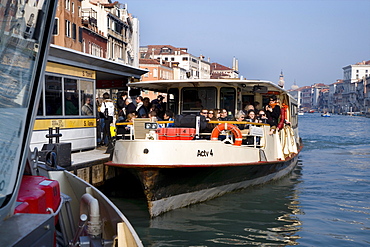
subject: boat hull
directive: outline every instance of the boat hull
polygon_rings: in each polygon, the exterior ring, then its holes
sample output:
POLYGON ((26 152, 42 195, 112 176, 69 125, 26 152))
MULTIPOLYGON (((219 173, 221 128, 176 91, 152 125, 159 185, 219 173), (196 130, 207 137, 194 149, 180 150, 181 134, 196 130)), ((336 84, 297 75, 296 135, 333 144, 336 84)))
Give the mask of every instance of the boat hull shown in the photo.
POLYGON ((154 217, 168 211, 215 198, 229 192, 265 183, 272 180, 278 179, 290 173, 296 165, 298 160, 298 155, 295 155, 290 158, 283 161, 257 162, 253 163, 237 164, 200 165, 194 166, 173 166, 169 167, 159 166, 141 166, 118 164, 109 161, 108 165, 120 167, 127 169, 139 179, 142 185, 147 200, 150 216, 154 217))

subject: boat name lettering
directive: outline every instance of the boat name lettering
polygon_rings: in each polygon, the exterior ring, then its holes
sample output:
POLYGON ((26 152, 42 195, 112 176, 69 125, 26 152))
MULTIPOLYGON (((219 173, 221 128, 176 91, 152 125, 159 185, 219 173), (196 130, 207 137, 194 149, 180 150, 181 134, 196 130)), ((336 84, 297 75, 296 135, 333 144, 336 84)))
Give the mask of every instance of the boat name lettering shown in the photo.
POLYGON ((213 156, 213 153, 212 148, 210 151, 202 150, 198 150, 197 155, 197 157, 204 157, 213 156))

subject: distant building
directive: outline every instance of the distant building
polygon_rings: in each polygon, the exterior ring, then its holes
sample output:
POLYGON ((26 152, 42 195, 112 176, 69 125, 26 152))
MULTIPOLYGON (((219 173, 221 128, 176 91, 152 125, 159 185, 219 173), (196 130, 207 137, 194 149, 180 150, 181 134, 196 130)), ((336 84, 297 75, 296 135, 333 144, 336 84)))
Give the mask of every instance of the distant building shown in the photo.
POLYGON ((139 61, 137 55, 139 47, 138 38, 139 33, 138 32, 138 20, 128 13, 127 5, 116 2, 113 3, 107 0, 83 0, 81 3, 82 11, 81 9, 82 17, 83 31, 87 27, 89 31, 95 31, 99 36, 92 38, 86 35, 86 30, 82 43, 84 48, 84 52, 94 55, 101 56, 98 54, 107 54, 100 57, 106 57, 111 60, 133 66, 138 66, 139 61), (99 35, 107 38, 107 44, 105 50, 101 44, 99 35))
POLYGON ((56 13, 55 22, 48 60, 53 63, 48 67, 49 70, 58 71, 60 66, 72 66, 72 69, 64 69, 63 71, 66 75, 75 76, 76 72, 82 69, 92 70, 92 72, 84 72, 84 77, 89 76, 88 79, 94 79, 94 88, 108 90, 111 94, 115 93, 119 90, 127 90, 126 84, 133 79, 138 80, 145 71, 139 69, 138 52, 139 47, 138 38, 138 20, 132 17, 128 12, 126 4, 112 3, 108 0, 83 0, 81 1, 60 1, 56 13))
POLYGON ((212 63, 211 66, 211 79, 220 79, 235 78, 239 78, 239 75, 237 70, 236 69, 238 68, 230 68, 225 66, 218 63, 212 63))
POLYGON ((80 31, 81 15, 81 1, 72 1, 74 2, 66 1, 62 1, 58 3, 58 7, 56 12, 54 25, 51 42, 53 44, 78 51, 82 51, 82 45, 81 40, 82 36, 80 31))
POLYGON ((370 117, 370 76, 366 78, 364 82, 364 111, 367 117, 370 117))
MULTIPOLYGON (((323 89, 327 89, 330 87, 322 83, 316 83, 310 87, 312 87, 312 108, 320 110, 323 106, 321 106, 319 101, 320 91, 321 93, 323 89)), ((326 90, 325 92, 327 92, 326 90)))
POLYGON ((328 107, 329 107, 328 111, 332 113, 342 113, 342 102, 343 84, 343 80, 338 79, 336 82, 329 85, 329 92, 328 107))
MULTIPOLYGON (((210 62, 206 61, 203 55, 197 57, 189 53, 187 48, 179 48, 169 45, 149 45, 140 47, 140 58, 143 59, 157 59, 157 60, 169 62, 172 68, 172 63, 176 63, 176 66, 185 70, 186 70, 186 77, 189 79, 209 79, 211 73, 210 66, 210 62)), ((180 79, 179 77, 174 79, 180 79)))
POLYGON ((312 87, 310 86, 305 86, 299 89, 302 93, 302 102, 301 107, 304 111, 308 111, 312 109, 312 87))
POLYGON ((321 112, 329 112, 329 106, 328 101, 329 103, 329 88, 322 88, 324 89, 319 90, 319 94, 317 102, 317 110, 321 112))
MULTIPOLYGON (((162 61, 155 59, 139 59, 140 67, 141 68, 149 71, 141 77, 141 81, 166 80, 172 80, 174 79, 174 75, 173 68, 170 67, 170 63, 162 60, 162 61)), ((149 91, 147 90, 142 91, 142 96, 150 98, 152 100, 156 98, 157 98, 158 94, 157 92, 149 91)))
POLYGON ((344 112, 357 112, 362 111, 363 105, 361 97, 365 94, 366 87, 363 86, 363 82, 369 77, 370 73, 370 60, 368 61, 364 61, 357 63, 353 65, 350 65, 343 67, 343 80, 342 107, 344 112))
POLYGON ((108 38, 104 36, 104 32, 102 32, 99 28, 97 20, 98 16, 98 12, 92 8, 84 8, 81 10, 82 18, 82 25, 80 28, 80 41, 82 45, 82 52, 103 58, 107 58, 107 54, 108 38))
POLYGON ((143 81, 162 80, 173 80, 173 70, 170 66, 170 63, 168 62, 155 59, 141 59, 139 60, 140 68, 147 70, 148 70, 148 72, 142 76, 141 80, 143 81))
POLYGON ((355 113, 359 114, 363 114, 370 117, 370 60, 343 67, 343 79, 339 79, 328 86, 321 83, 317 83, 311 86, 307 86, 299 88, 292 88, 289 92, 293 97, 297 99, 301 107, 305 112, 311 109, 315 109, 319 111, 326 111, 339 114, 351 114, 355 113))

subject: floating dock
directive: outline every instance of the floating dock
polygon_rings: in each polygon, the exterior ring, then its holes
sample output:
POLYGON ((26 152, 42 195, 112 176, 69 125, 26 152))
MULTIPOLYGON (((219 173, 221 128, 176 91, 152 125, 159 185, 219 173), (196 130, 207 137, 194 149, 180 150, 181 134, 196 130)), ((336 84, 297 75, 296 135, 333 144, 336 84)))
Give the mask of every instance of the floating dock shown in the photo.
POLYGON ((99 147, 92 150, 85 151, 75 152, 71 154, 71 166, 63 167, 68 171, 74 174, 94 186, 99 186, 103 184, 107 180, 116 176, 118 172, 117 169, 104 165, 109 159, 110 154, 106 153, 106 147, 99 147))

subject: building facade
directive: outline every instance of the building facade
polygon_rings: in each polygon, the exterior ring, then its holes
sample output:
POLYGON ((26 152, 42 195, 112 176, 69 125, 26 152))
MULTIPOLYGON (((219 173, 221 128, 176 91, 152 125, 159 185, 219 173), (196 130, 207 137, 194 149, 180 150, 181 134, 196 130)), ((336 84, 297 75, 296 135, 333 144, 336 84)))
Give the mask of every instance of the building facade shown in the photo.
MULTIPOLYGON (((156 59, 162 61, 169 62, 172 68, 172 63, 175 63, 177 67, 184 69, 186 72, 186 78, 191 79, 209 79, 211 72, 210 63, 204 59, 204 56, 197 57, 189 53, 187 48, 180 48, 174 47, 170 45, 150 45, 146 46, 140 47, 140 59, 156 59)), ((173 79, 183 79, 181 78, 175 78, 173 79)), ((181 76, 181 74, 178 75, 181 76)))
POLYGON ((344 112, 359 112, 364 111, 364 98, 366 87, 364 83, 366 84, 367 79, 370 75, 370 61, 364 61, 351 65, 343 67, 343 83, 342 104, 342 108, 344 112))
POLYGON ((72 151, 93 148, 97 145, 97 118, 96 114, 98 106, 95 99, 100 98, 104 92, 108 92, 113 99, 119 90, 127 90, 127 84, 133 80, 138 80, 146 71, 134 66, 134 59, 132 45, 133 41, 134 28, 131 24, 126 5, 104 3, 100 4, 93 1, 66 0, 59 2, 56 13, 55 22, 46 68, 43 89, 39 103, 39 107, 31 140, 31 148, 37 147, 41 149, 43 144, 47 142, 45 137, 50 128, 60 127, 63 142, 70 142, 72 151), (103 23, 109 17, 121 20, 109 28, 113 29, 121 23, 122 33, 115 33, 123 42, 118 42, 121 48, 116 60, 112 59, 110 51, 112 35, 109 36, 107 31, 109 27, 103 23), (82 110, 82 106, 89 101, 92 109, 92 115, 86 115, 82 110))
POLYGON ((239 78, 239 75, 237 70, 235 69, 237 68, 230 68, 225 66, 218 63, 212 63, 211 66, 211 79, 220 79, 235 78, 239 78))

